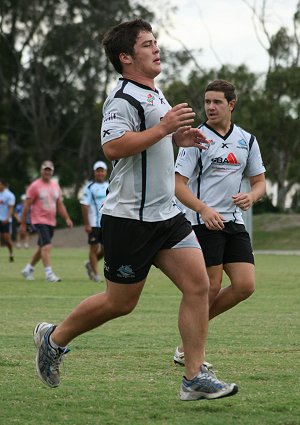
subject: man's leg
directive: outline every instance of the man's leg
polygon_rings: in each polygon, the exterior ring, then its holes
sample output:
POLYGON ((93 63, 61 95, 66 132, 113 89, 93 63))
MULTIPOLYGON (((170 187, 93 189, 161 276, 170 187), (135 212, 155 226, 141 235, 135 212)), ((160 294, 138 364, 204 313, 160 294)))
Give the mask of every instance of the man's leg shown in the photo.
POLYGON ((58 345, 64 347, 73 339, 78 336, 103 324, 108 321, 127 314, 131 312, 135 307, 138 301, 144 285, 145 280, 132 284, 125 284, 115 283, 108 281, 106 291, 92 296, 82 301, 62 323, 57 326, 51 335, 52 340, 58 345))
POLYGON ((89 259, 92 270, 92 271, 95 275, 99 274, 97 272, 97 270, 98 255, 99 245, 98 244, 92 244, 91 246, 90 244, 89 259))
POLYGON ((163 250, 155 257, 155 264, 172 280, 182 293, 182 298, 179 311, 178 325, 185 350, 185 359, 186 377, 189 379, 194 378, 199 372, 204 360, 204 353, 208 327, 208 294, 209 282, 201 250, 196 248, 175 248, 173 249, 163 250))
POLYGON ((133 310, 137 303, 144 285, 144 281, 133 284, 120 284, 108 282, 106 291, 88 298, 79 304, 67 318, 57 327, 51 324, 43 322, 36 325, 34 332, 34 341, 37 349, 36 360, 36 366, 37 372, 43 383, 50 387, 57 387, 60 383, 60 374, 59 367, 63 357, 69 350, 66 346, 72 339, 113 319, 129 313, 133 310))
POLYGON ((40 253, 43 264, 45 268, 51 266, 50 254, 52 249, 52 244, 48 243, 40 248, 40 253))
POLYGON ((248 298, 255 290, 255 269, 253 264, 249 263, 240 263, 230 263, 223 265, 224 269, 230 280, 230 285, 221 289, 211 305, 209 312, 209 318, 211 319, 235 306, 240 302, 248 298))

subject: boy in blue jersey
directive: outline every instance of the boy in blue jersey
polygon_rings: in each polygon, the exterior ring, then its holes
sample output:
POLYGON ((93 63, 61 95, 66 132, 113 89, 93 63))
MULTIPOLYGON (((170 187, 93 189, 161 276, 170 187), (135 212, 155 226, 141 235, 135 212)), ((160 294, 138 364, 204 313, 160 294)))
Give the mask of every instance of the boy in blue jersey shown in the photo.
POLYGON ((104 154, 113 164, 108 191, 102 210, 102 225, 104 250, 104 272, 107 286, 106 291, 92 296, 81 302, 65 320, 57 326, 46 322, 38 323, 34 331, 34 339, 37 350, 36 363, 38 375, 47 386, 56 387, 60 384, 59 367, 62 358, 68 351, 66 345, 76 337, 113 319, 130 313, 137 305, 152 264, 156 265, 178 288, 182 294, 178 322, 180 333, 185 345, 186 355, 185 375, 182 380, 180 391, 180 400, 214 399, 234 395, 238 386, 220 381, 203 365, 208 323, 208 278, 201 249, 190 224, 175 204, 175 187, 173 143, 182 146, 204 147, 205 138, 199 129, 191 127, 195 114, 186 102, 171 107, 160 90, 155 87, 154 80, 161 70, 160 52, 150 24, 140 18, 114 26, 104 36, 103 43, 106 54, 115 68, 122 76, 106 100, 103 108, 102 143, 104 154))
MULTIPOLYGON (((207 119, 205 123, 199 127, 204 135, 211 141, 209 149, 205 151, 193 148, 180 149, 175 166, 176 176, 176 195, 179 200, 186 208, 185 214, 192 225, 202 248, 210 282, 209 301, 210 305, 209 314, 210 319, 226 311, 250 296, 254 292, 255 284, 254 258, 249 235, 245 228, 241 211, 246 211, 265 194, 266 187, 265 178, 265 171, 258 143, 255 137, 231 121, 231 116, 236 104, 236 97, 235 88, 230 82, 223 80, 215 80, 206 86, 204 103, 207 119), (241 191, 242 177, 248 177, 251 189, 248 193, 241 191), (221 288, 223 271, 228 275, 230 282, 228 286, 221 288)), ((182 343, 176 350, 174 356, 175 363, 184 364, 185 360, 182 343)))
POLYGON ((104 253, 101 226, 101 208, 105 199, 108 185, 108 181, 105 181, 107 174, 107 166, 105 162, 101 161, 97 161, 93 166, 94 179, 85 185, 80 202, 82 211, 85 232, 88 234, 88 242, 90 246, 89 253, 89 260, 85 262, 85 267, 89 278, 96 282, 100 282, 101 279, 97 269, 97 264, 103 257, 104 253))
POLYGON ((7 187, 7 183, 5 179, 0 178, 0 230, 1 242, 8 247, 9 253, 9 261, 12 262, 14 261, 13 248, 13 243, 11 237, 11 232, 12 218, 14 209, 15 201, 15 196, 7 187))

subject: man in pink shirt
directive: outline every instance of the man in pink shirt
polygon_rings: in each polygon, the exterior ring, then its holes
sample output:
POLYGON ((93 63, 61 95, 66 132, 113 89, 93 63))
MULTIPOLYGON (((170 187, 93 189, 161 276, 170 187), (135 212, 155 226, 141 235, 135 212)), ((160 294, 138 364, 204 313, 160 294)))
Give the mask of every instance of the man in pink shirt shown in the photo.
POLYGON ((22 271, 22 275, 28 280, 33 280, 34 267, 41 258, 45 269, 45 274, 47 282, 58 282, 62 280, 53 273, 50 260, 50 254, 52 247, 51 241, 53 237, 56 224, 56 212, 65 220, 68 227, 73 227, 73 223, 68 214, 62 199, 60 186, 52 178, 54 170, 54 164, 50 161, 43 161, 40 171, 41 177, 36 180, 27 188, 25 204, 23 210, 21 219, 20 232, 24 232, 26 228, 26 216, 31 207, 30 217, 31 215, 31 222, 38 234, 38 247, 32 258, 31 262, 27 264, 22 271))

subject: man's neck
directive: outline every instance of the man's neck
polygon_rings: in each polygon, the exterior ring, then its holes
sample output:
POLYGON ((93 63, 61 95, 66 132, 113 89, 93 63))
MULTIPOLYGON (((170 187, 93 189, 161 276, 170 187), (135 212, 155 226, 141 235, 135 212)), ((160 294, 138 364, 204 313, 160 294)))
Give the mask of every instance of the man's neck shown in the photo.
POLYGON ((152 88, 150 89, 155 90, 154 79, 144 76, 138 75, 134 73, 124 73, 122 74, 123 78, 134 81, 138 83, 146 86, 152 88))
POLYGON ((207 121, 207 124, 214 130, 221 135, 224 136, 229 132, 231 125, 231 121, 224 123, 220 123, 216 124, 214 123, 210 123, 210 121, 207 121))

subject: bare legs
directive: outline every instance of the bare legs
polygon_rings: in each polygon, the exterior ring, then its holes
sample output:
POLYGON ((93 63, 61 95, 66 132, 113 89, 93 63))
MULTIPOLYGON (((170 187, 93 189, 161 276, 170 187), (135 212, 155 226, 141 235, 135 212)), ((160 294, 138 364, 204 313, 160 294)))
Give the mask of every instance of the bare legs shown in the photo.
MULTIPOLYGON (((166 249, 159 252, 155 260, 156 265, 175 283, 182 293, 182 300, 180 306, 178 324, 180 332, 186 348, 186 377, 190 379, 197 375, 204 358, 204 348, 207 335, 208 321, 208 279, 201 250, 195 248, 166 249)), ((61 346, 66 346, 72 339, 117 317, 130 313, 137 304, 145 282, 145 280, 135 284, 121 284, 108 281, 106 291, 92 296, 81 302, 65 320, 55 328, 51 336, 53 342, 61 346)))

